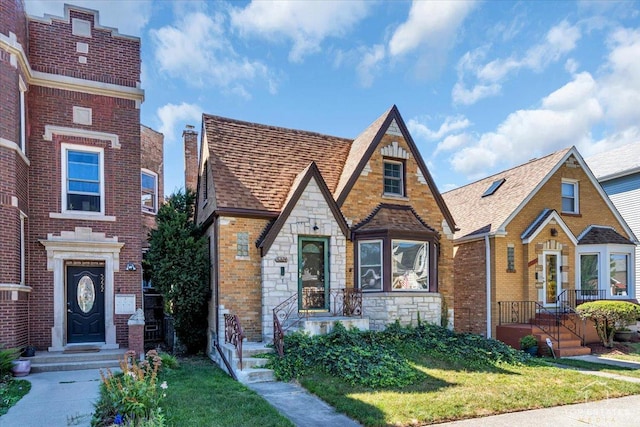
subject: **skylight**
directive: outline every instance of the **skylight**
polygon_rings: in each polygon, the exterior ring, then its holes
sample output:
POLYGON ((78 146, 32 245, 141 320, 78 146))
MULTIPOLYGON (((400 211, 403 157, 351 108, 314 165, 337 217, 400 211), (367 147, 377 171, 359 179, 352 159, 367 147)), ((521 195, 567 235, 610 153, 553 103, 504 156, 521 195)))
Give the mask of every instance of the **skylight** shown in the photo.
POLYGON ((482 197, 490 196, 490 195, 494 194, 499 187, 505 182, 505 178, 503 178, 493 182, 487 190, 483 193, 482 197))

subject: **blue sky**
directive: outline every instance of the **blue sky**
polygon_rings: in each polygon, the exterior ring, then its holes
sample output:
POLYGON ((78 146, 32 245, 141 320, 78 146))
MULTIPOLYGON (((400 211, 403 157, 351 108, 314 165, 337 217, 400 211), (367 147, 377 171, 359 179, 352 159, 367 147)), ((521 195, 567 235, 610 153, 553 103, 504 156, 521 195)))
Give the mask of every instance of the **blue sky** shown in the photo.
MULTIPOLYGON (((141 110, 141 122, 165 134, 165 194, 184 185, 181 134, 186 123, 200 129, 202 112, 243 120, 354 138, 391 105, 397 105, 441 192, 574 144, 585 158, 628 143, 640 143, 640 2, 528 1, 443 2, 435 1, 239 1, 85 1, 66 2, 100 11, 101 24, 118 28, 121 33, 139 36, 142 41, 142 82, 146 98, 141 110)), ((25 0, 28 13, 37 16, 47 13, 63 17, 63 0, 25 0)))

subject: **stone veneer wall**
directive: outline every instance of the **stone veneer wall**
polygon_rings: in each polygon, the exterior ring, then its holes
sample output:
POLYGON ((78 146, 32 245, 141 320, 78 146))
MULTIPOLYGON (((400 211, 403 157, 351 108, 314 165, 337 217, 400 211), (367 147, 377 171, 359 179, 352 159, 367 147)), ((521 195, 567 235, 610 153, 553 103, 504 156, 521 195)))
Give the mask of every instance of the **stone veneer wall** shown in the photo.
POLYGON ((441 295, 436 293, 401 292, 394 292, 390 293, 364 293, 363 300, 363 310, 365 317, 369 317, 369 325, 372 330, 382 330, 389 324, 397 320, 403 325, 417 324, 419 314, 421 322, 440 324, 441 316, 441 295))
POLYGON ((298 236, 329 237, 329 257, 330 267, 329 285, 330 289, 340 289, 345 287, 346 277, 346 239, 321 192, 317 182, 312 178, 267 253, 262 259, 262 318, 263 341, 272 341, 273 330, 272 309, 298 291, 298 236), (276 257, 286 257, 287 262, 276 262, 276 257), (280 271, 281 267, 285 267, 285 275, 281 276, 280 271), (318 226, 318 230, 313 230, 314 226, 318 226))

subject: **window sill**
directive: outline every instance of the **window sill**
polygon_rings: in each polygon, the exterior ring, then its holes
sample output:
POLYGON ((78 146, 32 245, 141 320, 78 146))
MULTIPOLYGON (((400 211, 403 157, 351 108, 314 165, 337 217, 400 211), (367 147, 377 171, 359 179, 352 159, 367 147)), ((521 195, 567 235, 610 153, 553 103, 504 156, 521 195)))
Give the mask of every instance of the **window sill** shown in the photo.
POLYGON ((582 217, 582 215, 581 213, 567 212, 561 212, 561 216, 574 217, 582 217))
POLYGON ((506 272, 509 273, 516 273, 516 270, 514 269, 507 269, 506 272))
POLYGON ((145 214, 155 216, 157 215, 157 211, 151 211, 142 209, 142 213, 145 214))
POLYGON ((409 197, 401 195, 392 194, 390 193, 383 193, 382 196, 383 199, 403 200, 409 200, 409 197))
POLYGON ((80 213, 71 213, 67 212, 61 213, 53 212, 49 213, 49 217, 55 219, 67 219, 78 220, 97 221, 116 222, 116 216, 109 216, 98 214, 96 215, 80 213))
POLYGON ((250 256, 236 256, 235 259, 238 260, 248 261, 251 260, 250 256))

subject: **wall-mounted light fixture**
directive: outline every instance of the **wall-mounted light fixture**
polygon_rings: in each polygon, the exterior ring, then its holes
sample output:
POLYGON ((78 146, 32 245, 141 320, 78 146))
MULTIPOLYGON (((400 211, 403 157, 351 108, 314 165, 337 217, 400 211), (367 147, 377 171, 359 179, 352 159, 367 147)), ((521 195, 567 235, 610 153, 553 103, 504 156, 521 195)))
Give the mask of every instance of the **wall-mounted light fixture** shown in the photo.
POLYGON ((556 228, 551 228, 550 230, 551 236, 556 237, 558 234, 558 232, 556 228))
POLYGON ((126 266, 126 271, 135 271, 137 270, 135 264, 132 262, 128 262, 126 266))
POLYGON ((320 228, 316 225, 318 224, 314 224, 313 229, 313 231, 318 231, 319 229, 320 228))

